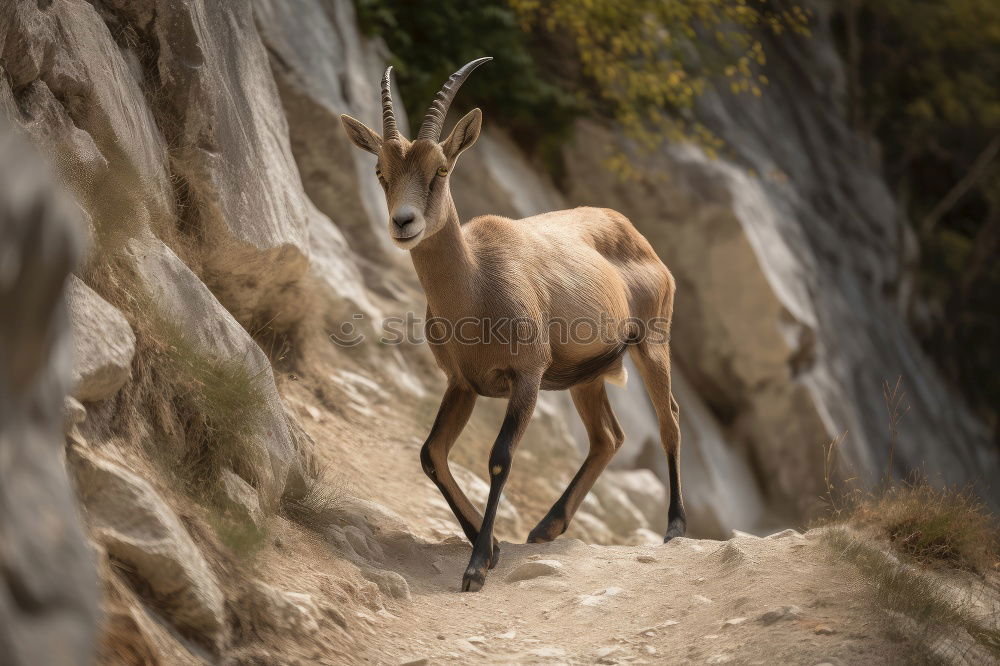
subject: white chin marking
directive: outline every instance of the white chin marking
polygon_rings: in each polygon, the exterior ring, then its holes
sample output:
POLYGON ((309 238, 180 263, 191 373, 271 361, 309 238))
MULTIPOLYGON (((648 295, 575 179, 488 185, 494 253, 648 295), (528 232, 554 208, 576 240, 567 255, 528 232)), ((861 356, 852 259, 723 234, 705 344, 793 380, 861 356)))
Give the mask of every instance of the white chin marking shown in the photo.
POLYGON ((422 230, 413 236, 408 238, 400 238, 393 236, 390 236, 394 244, 399 248, 406 250, 412 249, 417 244, 424 234, 424 230, 422 230))

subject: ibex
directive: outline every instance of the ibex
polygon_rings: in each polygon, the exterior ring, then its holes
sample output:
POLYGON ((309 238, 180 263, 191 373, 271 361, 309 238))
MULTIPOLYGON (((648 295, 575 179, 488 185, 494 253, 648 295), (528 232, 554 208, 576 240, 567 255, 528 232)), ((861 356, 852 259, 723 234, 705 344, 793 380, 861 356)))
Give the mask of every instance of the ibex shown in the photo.
POLYGON ((346 114, 341 119, 352 143, 377 156, 376 175, 384 190, 389 213, 388 232, 395 245, 408 251, 427 299, 427 319, 459 334, 440 341, 441 334, 427 330, 433 353, 448 382, 437 416, 421 452, 421 467, 442 493, 474 547, 461 590, 478 591, 499 558, 499 546, 493 534, 495 516, 516 448, 534 410, 538 391, 568 389, 589 436, 590 452, 562 496, 529 534, 528 542, 549 542, 563 533, 594 482, 623 443, 624 436, 605 393, 604 380, 624 381, 623 354, 629 349, 657 413, 662 443, 669 462, 670 501, 665 542, 685 533, 686 522, 681 493, 679 411, 671 391, 668 333, 675 291, 675 280, 646 240, 623 215, 609 209, 583 208, 548 213, 517 220, 487 214, 461 225, 450 189, 450 176, 461 153, 473 145, 481 132, 482 113, 477 107, 459 120, 446 140, 440 142, 445 116, 459 88, 474 69, 492 58, 472 60, 452 75, 437 94, 413 142, 403 137, 397 127, 391 95, 389 66, 381 82, 382 135, 346 114), (478 396, 508 397, 507 413, 489 456, 490 490, 483 517, 460 489, 450 471, 447 456, 467 422, 478 396), (518 335, 516 346, 504 335, 468 339, 468 322, 508 322, 507 333, 518 335), (545 336, 557 321, 581 333, 580 321, 612 331, 614 335, 545 336), (658 337, 651 334, 650 322, 659 322, 658 337))

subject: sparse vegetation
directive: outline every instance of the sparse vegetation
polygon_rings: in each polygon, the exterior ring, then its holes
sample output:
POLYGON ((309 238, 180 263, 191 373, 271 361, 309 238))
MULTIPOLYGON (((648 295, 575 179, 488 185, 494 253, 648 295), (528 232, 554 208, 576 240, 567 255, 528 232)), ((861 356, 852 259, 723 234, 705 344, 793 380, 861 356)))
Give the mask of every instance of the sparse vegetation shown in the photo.
POLYGON ((262 371, 254 371, 246 363, 211 358, 201 353, 182 336, 174 337, 167 348, 168 357, 177 374, 179 392, 175 401, 180 413, 187 415, 187 466, 194 476, 205 473, 215 476, 222 467, 230 467, 253 480, 255 485, 259 485, 258 470, 269 461, 261 459, 263 449, 250 445, 257 434, 258 420, 257 415, 266 402, 260 384, 262 371))
POLYGON ((1000 528, 996 519, 972 490, 933 486, 925 477, 916 477, 912 480, 889 484, 876 491, 857 489, 834 497, 834 489, 829 490, 830 513, 819 523, 856 526, 874 538, 883 541, 907 561, 924 566, 937 566, 984 574, 997 569, 1000 555, 1000 528))
MULTIPOLYGON (((584 115, 614 120, 642 144, 653 149, 665 140, 693 140, 711 151, 720 148, 722 142, 694 118, 692 108, 711 78, 725 81, 734 93, 760 94, 767 81, 762 69, 767 59, 754 30, 807 31, 809 15, 795 3, 739 0, 677 0, 667 3, 651 0, 623 3, 616 0, 577 1, 497 0, 475 3, 447 1, 355 0, 363 31, 383 37, 392 52, 402 97, 409 111, 418 119, 445 77, 470 59, 489 54, 496 60, 469 81, 466 99, 473 99, 505 127, 523 147, 542 156, 558 177, 558 145, 570 135, 573 121, 584 115), (703 44, 710 44, 711 53, 699 53, 703 44)), ((623 156, 609 156, 609 166, 621 175, 628 175, 628 163, 623 156)))
POLYGON ((1000 571, 1000 524, 971 490, 934 486, 925 476, 915 476, 907 481, 897 481, 892 474, 893 458, 900 432, 900 424, 908 408, 900 379, 893 386, 886 382, 882 385, 888 423, 888 460, 881 484, 874 491, 855 487, 837 488, 832 477, 837 450, 847 433, 833 440, 825 451, 825 475, 829 507, 823 539, 834 555, 856 567, 872 604, 883 611, 893 626, 920 641, 932 661, 957 652, 980 661, 979 654, 1000 659, 1000 631, 973 611, 967 599, 948 587, 947 577, 961 575, 984 578, 1000 571))
POLYGON ((340 523, 343 515, 345 496, 342 485, 334 481, 325 469, 313 474, 305 474, 306 485, 305 492, 294 495, 287 493, 282 497, 281 507, 283 512, 292 520, 313 531, 320 532, 332 526, 340 523))
POLYGON ((1000 659, 1000 631, 988 625, 983 618, 973 613, 963 599, 948 590, 945 583, 898 560, 889 552, 865 536, 843 527, 827 529, 823 538, 834 554, 856 566, 866 584, 865 588, 874 604, 888 613, 890 619, 898 623, 915 623, 917 630, 911 632, 904 626, 899 628, 914 636, 928 651, 928 656, 938 656, 958 652, 974 658, 977 653, 1000 659), (963 640, 959 630, 964 630, 971 640, 963 640))
POLYGON ((263 482, 258 471, 269 466, 265 445, 259 442, 260 414, 266 407, 265 380, 266 368, 258 368, 246 359, 220 359, 206 353, 177 324, 162 314, 150 297, 142 295, 136 298, 135 314, 139 324, 141 341, 147 347, 142 353, 149 355, 159 377, 170 385, 157 387, 161 395, 172 396, 172 415, 183 433, 184 447, 177 469, 196 493, 204 495, 205 489, 214 488, 220 470, 228 466, 257 487, 263 482))
POLYGON ((934 487, 924 480, 894 485, 881 494, 857 503, 849 517, 851 523, 872 529, 891 543, 896 550, 913 561, 925 565, 940 564, 978 573, 985 573, 996 567, 1000 536, 995 519, 970 491, 934 487))
POLYGON ((242 520, 229 515, 220 515, 209 517, 209 522, 219 540, 237 559, 244 560, 252 558, 267 544, 271 534, 267 524, 259 527, 248 521, 242 520))
POLYGON ((982 574, 996 567, 1000 550, 1000 525, 971 488, 961 489, 935 486, 924 476, 913 474, 909 480, 897 481, 893 475, 893 460, 899 437, 901 421, 909 409, 900 377, 893 386, 888 382, 882 383, 888 428, 888 459, 881 483, 876 490, 867 490, 850 484, 857 480, 852 478, 844 488, 838 488, 833 478, 837 452, 847 433, 837 438, 826 447, 824 459, 829 512, 824 522, 855 525, 888 542, 902 556, 922 565, 938 564, 982 574))

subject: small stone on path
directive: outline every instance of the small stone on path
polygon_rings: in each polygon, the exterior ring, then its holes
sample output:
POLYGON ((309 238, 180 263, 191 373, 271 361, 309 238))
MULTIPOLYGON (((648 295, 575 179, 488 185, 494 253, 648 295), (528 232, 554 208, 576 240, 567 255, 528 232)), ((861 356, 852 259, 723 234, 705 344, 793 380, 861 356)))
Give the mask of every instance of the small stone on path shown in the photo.
POLYGON ((507 576, 507 582, 517 582, 536 578, 544 576, 550 576, 559 575, 562 567, 562 563, 556 560, 536 560, 522 563, 507 576))
POLYGON ((799 607, 793 605, 791 606, 784 606, 772 609, 764 613, 758 617, 759 621, 766 625, 772 624, 780 620, 792 619, 802 614, 799 607))
POLYGON ((602 604, 609 598, 617 595, 624 591, 622 588, 614 587, 610 587, 603 590, 600 590, 588 595, 582 595, 579 599, 579 604, 587 606, 597 606, 602 604))
POLYGON ((464 639, 456 639, 455 642, 456 647, 465 651, 474 652, 478 654, 482 654, 482 651, 468 641, 464 639))

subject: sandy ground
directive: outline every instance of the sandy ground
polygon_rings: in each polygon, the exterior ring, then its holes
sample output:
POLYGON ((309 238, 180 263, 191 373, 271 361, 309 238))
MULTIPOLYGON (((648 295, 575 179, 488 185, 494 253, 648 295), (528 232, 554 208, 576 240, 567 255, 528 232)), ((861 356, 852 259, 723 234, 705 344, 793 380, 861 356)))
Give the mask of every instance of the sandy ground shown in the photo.
POLYGON ((876 619, 857 599, 852 582, 820 553, 816 539, 793 535, 777 539, 739 538, 724 542, 680 539, 664 546, 589 546, 577 540, 558 540, 548 545, 503 544, 503 558, 479 594, 458 594, 458 581, 470 549, 459 543, 429 544, 418 549, 419 554, 394 563, 411 584, 412 603, 395 609, 396 616, 381 623, 378 651, 366 656, 378 663, 402 663, 426 658, 427 663, 513 662, 628 663, 852 664, 906 662, 906 651, 876 628, 876 619))
MULTIPOLYGON (((726 541, 678 539, 666 545, 599 546, 566 537, 549 544, 520 544, 547 500, 533 500, 526 484, 512 493, 522 504, 525 534, 500 529, 502 557, 480 593, 460 593, 460 581, 471 551, 455 521, 419 468, 418 451, 424 434, 415 423, 430 425, 434 406, 404 413, 391 405, 368 412, 330 406, 345 404, 340 395, 318 399, 308 380, 283 383, 282 392, 317 443, 317 449, 352 495, 384 506, 390 516, 353 531, 350 562, 336 540, 313 534, 285 520, 275 527, 276 543, 254 564, 258 577, 287 590, 310 594, 335 606, 334 622, 321 622, 319 630, 261 658, 262 662, 306 664, 579 663, 887 664, 920 661, 906 641, 892 635, 859 593, 850 567, 834 561, 815 533, 780 533, 769 538, 742 536, 726 541), (409 592, 394 598, 375 589, 380 572, 399 574, 406 581, 409 592)), ((488 406, 469 428, 486 433, 497 414, 488 406)), ((514 474, 529 475, 533 471, 523 467, 514 474)))

